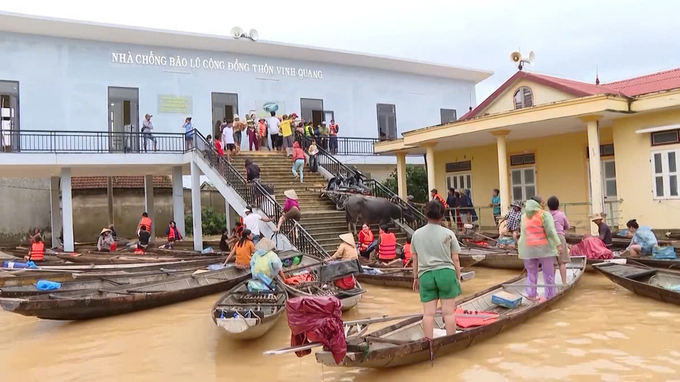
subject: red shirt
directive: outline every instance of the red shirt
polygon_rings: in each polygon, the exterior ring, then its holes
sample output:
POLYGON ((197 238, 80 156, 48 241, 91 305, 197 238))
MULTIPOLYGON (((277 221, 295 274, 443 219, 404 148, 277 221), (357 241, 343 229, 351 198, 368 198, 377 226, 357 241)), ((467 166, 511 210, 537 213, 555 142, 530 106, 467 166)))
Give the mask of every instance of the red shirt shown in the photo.
POLYGON ((222 147, 222 144, 220 140, 215 140, 215 147, 217 151, 219 156, 223 157, 224 155, 224 151, 222 147))

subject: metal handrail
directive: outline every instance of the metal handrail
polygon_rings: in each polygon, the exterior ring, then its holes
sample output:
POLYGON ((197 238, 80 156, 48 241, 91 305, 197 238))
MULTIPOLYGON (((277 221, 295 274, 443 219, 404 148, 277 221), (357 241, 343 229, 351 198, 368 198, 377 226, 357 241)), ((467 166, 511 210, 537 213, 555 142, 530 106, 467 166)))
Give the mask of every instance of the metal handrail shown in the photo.
MULTIPOLYGON (((427 224, 427 219, 418 208, 404 200, 381 183, 373 179, 365 179, 364 184, 371 189, 373 196, 382 197, 390 200, 400 206, 402 210, 402 215, 399 221, 414 230, 427 224)), ((319 152, 319 165, 324 168, 332 174, 336 174, 343 172, 351 176, 358 176, 359 172, 355 169, 349 167, 341 162, 321 146, 317 144, 319 152)), ((306 151, 311 143, 311 138, 304 135, 297 135, 306 151)))
MULTIPOLYGON (((219 156, 215 148, 207 142, 206 138, 198 131, 194 129, 194 145, 193 150, 203 155, 207 162, 222 176, 229 186, 233 189, 250 205, 258 205, 261 210, 276 223, 284 213, 283 208, 269 192, 258 182, 248 182, 244 176, 223 157, 219 156)), ((291 244, 303 253, 320 258, 326 258, 331 256, 297 221, 287 219, 281 227, 281 234, 285 234, 291 244)))
POLYGON ((4 152, 18 153, 22 152, 69 153, 138 153, 142 152, 169 153, 181 153, 186 151, 185 141, 186 133, 156 133, 100 131, 60 131, 38 130, 0 130, 0 137, 2 137, 2 148, 4 152))

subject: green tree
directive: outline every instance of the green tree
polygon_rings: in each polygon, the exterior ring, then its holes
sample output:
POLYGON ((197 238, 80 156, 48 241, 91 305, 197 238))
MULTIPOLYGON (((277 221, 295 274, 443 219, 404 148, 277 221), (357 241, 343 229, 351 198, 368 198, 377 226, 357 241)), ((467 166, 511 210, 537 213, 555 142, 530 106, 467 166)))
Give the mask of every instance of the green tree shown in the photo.
MULTIPOLYGON (((222 213, 218 213, 211 207, 203 207, 201 214, 203 235, 215 235, 221 233, 221 229, 226 228, 226 216, 222 213)), ((193 216, 189 214, 185 216, 185 229, 187 235, 193 235, 193 216)))
MULTIPOLYGON (((407 179, 407 195, 414 195, 414 201, 418 203, 426 203, 428 200, 428 189, 427 174, 425 168, 422 166, 407 165, 406 171, 407 179)), ((389 178, 384 181, 383 184, 395 193, 398 193, 397 173, 396 171, 391 174, 389 178)))

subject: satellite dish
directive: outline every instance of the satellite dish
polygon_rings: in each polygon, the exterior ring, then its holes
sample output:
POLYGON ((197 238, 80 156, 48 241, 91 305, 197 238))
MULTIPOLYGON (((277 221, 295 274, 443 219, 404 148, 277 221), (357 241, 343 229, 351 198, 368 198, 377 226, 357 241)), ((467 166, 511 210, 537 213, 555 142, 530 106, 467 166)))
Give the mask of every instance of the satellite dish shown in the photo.
POLYGON ((230 32, 233 38, 238 39, 242 36, 243 32, 243 30, 239 27, 233 27, 230 32))
POLYGON ((250 29, 249 34, 249 38, 253 41, 257 41, 259 38, 259 33, 254 29, 250 29))

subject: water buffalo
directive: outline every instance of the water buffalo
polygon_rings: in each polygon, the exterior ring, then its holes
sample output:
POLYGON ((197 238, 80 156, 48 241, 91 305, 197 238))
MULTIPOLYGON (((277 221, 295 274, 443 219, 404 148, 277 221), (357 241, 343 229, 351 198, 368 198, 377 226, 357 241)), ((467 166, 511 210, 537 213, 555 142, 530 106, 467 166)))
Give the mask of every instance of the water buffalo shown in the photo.
POLYGON ((352 232, 356 233, 356 225, 358 222, 372 224, 388 224, 393 220, 401 218, 402 214, 402 208, 386 199, 374 197, 370 197, 359 195, 351 195, 345 204, 346 216, 348 227, 352 232))

